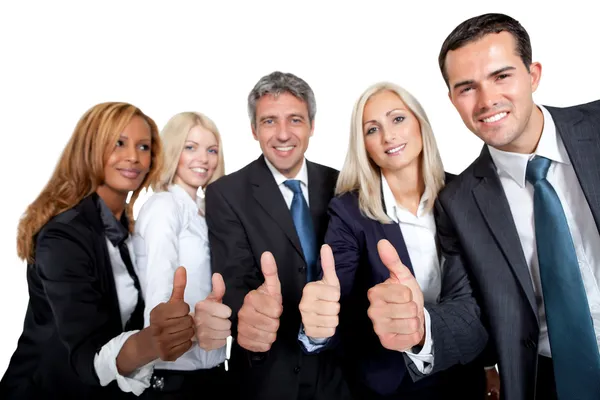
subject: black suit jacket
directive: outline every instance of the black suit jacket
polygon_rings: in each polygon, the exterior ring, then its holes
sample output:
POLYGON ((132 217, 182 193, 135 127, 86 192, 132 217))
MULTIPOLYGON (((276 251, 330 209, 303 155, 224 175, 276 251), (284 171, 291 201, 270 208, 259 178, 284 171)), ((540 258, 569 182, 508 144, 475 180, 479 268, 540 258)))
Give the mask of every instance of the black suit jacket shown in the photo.
MULTIPOLYGON (((502 387, 502 398, 510 400, 533 400, 536 384, 539 326, 536 301, 528 267, 521 246, 509 205, 488 149, 484 147, 480 157, 441 192, 437 209, 438 215, 438 227, 442 249, 452 268, 467 268, 491 338, 488 353, 488 366, 498 361, 502 387)), ((596 226, 600 225, 600 100, 588 104, 567 108, 546 107, 552 116, 566 149, 593 215, 596 226)))
POLYGON ((339 336, 348 364, 353 366, 349 381, 358 383, 381 395, 399 394, 428 386, 443 386, 447 396, 457 395, 461 398, 482 398, 483 367, 479 362, 468 368, 456 367, 451 372, 452 380, 469 383, 467 388, 454 385, 455 393, 447 392, 450 375, 443 376, 446 370, 456 365, 473 363, 486 346, 487 334, 479 318, 479 309, 473 296, 465 268, 443 268, 440 301, 435 304, 425 304, 431 319, 431 333, 433 338, 434 368, 424 379, 410 358, 402 353, 385 349, 374 332, 372 323, 367 314, 369 304, 367 293, 370 288, 389 279, 390 272, 381 261, 377 249, 378 240, 387 239, 394 246, 404 264, 414 273, 402 231, 397 223, 383 224, 366 216, 360 211, 357 192, 351 192, 332 199, 329 208, 330 220, 325 240, 332 248, 335 259, 337 273, 341 286, 341 310, 339 336), (407 372, 412 375, 401 384, 407 372), (412 380, 422 382, 411 384, 412 380))
MULTIPOLYGON (((206 193, 206 214, 211 250, 211 264, 214 272, 222 273, 226 286, 224 303, 232 308, 233 334, 236 338, 237 315, 248 292, 259 287, 264 281, 260 266, 261 253, 271 251, 277 263, 283 298, 283 310, 276 340, 269 352, 256 354, 247 352, 234 343, 231 364, 239 374, 241 392, 245 398, 255 398, 263 400, 295 399, 311 392, 315 399, 339 399, 346 390, 341 378, 341 373, 330 352, 314 355, 304 355, 297 339, 301 323, 301 316, 298 307, 306 281, 306 263, 290 212, 272 174, 262 156, 242 169, 220 179, 208 186, 206 193)), ((338 174, 336 170, 307 161, 309 203, 318 243, 322 244, 327 224, 327 206, 333 194, 338 174)))
POLYGON ((36 237, 35 262, 27 266, 27 276, 30 298, 25 319, 23 332, 0 385, 0 399, 45 399, 136 398, 132 393, 122 393, 114 381, 106 387, 100 386, 93 364, 95 354, 110 340, 123 332, 117 294, 98 203, 98 196, 93 194, 71 209, 60 214, 47 223, 36 237))

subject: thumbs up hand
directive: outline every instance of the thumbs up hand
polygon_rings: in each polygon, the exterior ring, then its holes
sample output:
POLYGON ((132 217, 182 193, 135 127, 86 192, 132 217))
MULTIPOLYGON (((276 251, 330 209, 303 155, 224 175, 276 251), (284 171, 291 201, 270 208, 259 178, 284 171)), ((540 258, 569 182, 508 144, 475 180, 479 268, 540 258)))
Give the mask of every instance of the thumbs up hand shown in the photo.
POLYGON ((340 301, 340 284, 336 272, 334 259, 331 248, 327 245, 321 246, 321 263, 323 271, 323 278, 319 281, 309 283, 305 285, 301 301, 299 306, 306 335, 313 338, 328 338, 334 335, 339 322, 340 301))
POLYGON ((386 240, 379 240, 378 245, 378 253, 383 263, 389 270, 390 278, 368 290, 368 297, 370 304, 368 315, 372 321, 375 332, 378 336, 383 347, 392 350, 403 352, 408 350, 417 345, 422 345, 425 339, 424 305, 423 294, 415 278, 407 267, 402 264, 394 247, 386 240))
POLYGON ((247 350, 255 352, 267 352, 275 341, 279 324, 279 319, 283 311, 281 289, 281 285, 278 276, 277 267, 273 255, 269 252, 264 252, 261 257, 261 268, 265 281, 258 289, 250 291, 244 298, 244 302, 238 313, 238 344, 247 350))
POLYGON ((226 305, 222 304, 222 299, 225 293, 225 285, 222 276, 218 273, 214 273, 212 277, 212 292, 203 300, 195 304, 194 320, 196 331, 196 336, 199 346, 206 350, 213 350, 225 346, 227 337, 231 334, 231 323, 229 319, 232 313, 231 308, 226 305))
POLYGON ((194 334, 194 326, 192 317, 189 314, 189 306, 184 300, 184 294, 187 281, 186 275, 186 271, 184 267, 178 267, 174 275, 172 294, 168 302, 157 305, 150 313, 150 326, 154 346, 161 360, 166 361, 174 361, 187 351, 191 347, 194 334))

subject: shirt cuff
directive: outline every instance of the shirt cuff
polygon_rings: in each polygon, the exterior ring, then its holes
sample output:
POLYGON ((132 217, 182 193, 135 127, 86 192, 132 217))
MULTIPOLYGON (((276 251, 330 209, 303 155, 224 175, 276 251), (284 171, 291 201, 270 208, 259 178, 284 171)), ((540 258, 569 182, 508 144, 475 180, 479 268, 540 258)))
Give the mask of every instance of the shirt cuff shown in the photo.
MULTIPOLYGON (((431 332, 431 323, 430 316, 427 310, 424 308, 425 330, 425 341, 421 349, 416 353, 409 351, 404 352, 413 361, 417 369, 423 374, 428 374, 432 371, 434 362, 433 347, 433 340, 431 332)), ((417 350, 415 347, 413 350, 417 350)))
POLYGON ((303 324, 301 324, 300 330, 298 334, 298 340, 305 353, 310 354, 318 353, 326 347, 329 342, 331 338, 313 338, 307 336, 304 330, 303 324))
POLYGON ((492 365, 494 366, 485 366, 484 369, 487 370, 497 369, 496 365, 492 365))
POLYGON ((129 337, 140 331, 135 330, 122 333, 105 344, 94 357, 94 367, 100 383, 102 386, 106 386, 114 380, 116 380, 119 387, 123 392, 131 392, 138 396, 150 385, 150 380, 153 373, 155 361, 150 362, 134 371, 128 376, 123 376, 119 374, 116 363, 117 357, 123 345, 129 337))

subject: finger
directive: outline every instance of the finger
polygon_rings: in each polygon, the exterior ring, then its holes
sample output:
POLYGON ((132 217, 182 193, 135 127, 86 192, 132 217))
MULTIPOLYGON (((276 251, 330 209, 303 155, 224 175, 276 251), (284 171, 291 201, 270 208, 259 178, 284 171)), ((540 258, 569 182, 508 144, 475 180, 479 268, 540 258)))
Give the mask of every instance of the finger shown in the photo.
POLYGON ((387 303, 398 304, 403 304, 411 302, 413 299, 413 294, 409 287, 402 285, 391 283, 381 283, 368 290, 367 297, 372 305, 383 306, 387 303))
POLYGON ((197 335, 200 341, 209 340, 224 340, 228 339, 226 338, 231 335, 231 330, 216 330, 208 328, 203 328, 197 335))
POLYGON ((188 315, 175 319, 173 318, 166 321, 160 325, 161 331, 166 334, 173 334, 179 332, 184 331, 194 326, 194 322, 192 317, 188 315))
POLYGON ((325 284, 322 282, 310 282, 304 286, 303 292, 302 299, 308 301, 320 300, 332 302, 339 302, 340 298, 340 291, 339 287, 336 287, 325 284))
POLYGON ((396 250, 389 241, 382 239, 377 243, 378 252, 383 264, 387 267, 390 272, 390 276, 392 279, 396 279, 401 283, 415 278, 410 271, 401 261, 396 250))
POLYGON ((210 316, 207 316, 207 318, 203 320, 196 319, 195 324, 198 329, 207 329, 223 331, 229 331, 231 328, 231 321, 227 319, 223 319, 210 316))
POLYGON ((317 300, 318 301, 306 302, 301 302, 299 308, 301 312, 305 313, 309 313, 317 315, 328 316, 335 316, 339 315, 340 307, 340 303, 336 302, 331 302, 327 301, 317 300))
POLYGON ((389 304, 385 306, 377 306, 369 307, 367 312, 368 316, 372 319, 395 319, 418 318, 418 305, 414 302, 409 302, 404 304, 389 304))
POLYGON ((409 335, 422 332, 421 322, 419 318, 409 318, 405 319, 391 319, 377 320, 373 321, 374 328, 375 332, 379 335, 388 334, 409 335))
POLYGON ((335 333, 335 328, 312 327, 305 327, 305 334, 310 337, 316 339, 323 339, 332 337, 335 333))
POLYGON ((222 303, 222 299, 225 293, 225 284, 222 275, 218 273, 214 273, 212 276, 212 291, 206 299, 212 301, 222 303))
POLYGON ((321 248, 320 252, 321 260, 321 264, 323 272, 323 277, 322 282, 328 285, 340 288, 340 283, 336 273, 334 257, 330 245, 324 244, 321 248))
POLYGON ((249 304, 256 312, 265 316, 271 319, 276 319, 278 320, 282 313, 283 308, 280 302, 273 297, 264 294, 258 291, 253 291, 248 295, 249 304))
POLYGON ((261 313, 251 306, 243 306, 241 310, 238 313, 238 321, 242 321, 246 323, 256 327, 264 331, 273 332, 277 332, 280 323, 279 318, 272 318, 266 315, 261 313))
POLYGON ((181 266, 176 269, 174 276, 173 283, 173 288, 171 296, 169 302, 184 302, 184 297, 185 289, 187 281, 186 270, 184 267, 181 266))
POLYGON ((185 353, 191 348, 192 344, 191 340, 188 340, 170 349, 167 356, 164 358, 160 358, 164 361, 174 361, 178 359, 179 357, 185 353))
POLYGON ((222 340, 204 339, 203 340, 198 342, 199 346, 203 349, 207 351, 219 349, 225 346, 226 344, 226 340, 222 340))
POLYGON ((221 303, 217 303, 209 301, 201 301, 195 304, 195 315, 197 315, 201 318, 205 318, 201 315, 206 315, 215 317, 223 319, 227 319, 231 317, 232 312, 230 307, 226 305, 221 303))
POLYGON ((339 319, 337 315, 331 316, 316 315, 307 315, 303 320, 305 327, 328 328, 336 328, 339 323, 339 319))
POLYGON ((253 342, 265 344, 271 344, 275 341, 276 337, 276 333, 259 329, 242 321, 238 322, 238 335, 244 336, 244 337, 253 342))
POLYGON ((162 334, 160 339, 163 346, 167 351, 171 351, 173 348, 178 346, 186 342, 191 340, 195 334, 194 328, 190 327, 190 328, 174 333, 163 335, 162 334))
POLYGON ((273 256, 269 251, 262 253, 261 260, 261 269, 265 280, 264 282, 264 286, 268 294, 277 297, 281 297, 281 287, 278 275, 277 265, 273 256))
POLYGON ((237 341, 240 346, 245 349, 252 352, 266 352, 270 350, 272 344, 267 344, 253 341, 238 333, 237 341))

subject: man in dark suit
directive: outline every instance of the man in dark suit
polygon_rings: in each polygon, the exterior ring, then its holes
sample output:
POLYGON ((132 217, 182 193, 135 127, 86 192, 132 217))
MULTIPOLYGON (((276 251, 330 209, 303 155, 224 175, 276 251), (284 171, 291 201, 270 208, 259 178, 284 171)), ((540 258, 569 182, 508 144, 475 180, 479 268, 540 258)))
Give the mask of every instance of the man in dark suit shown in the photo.
POLYGON ((568 108, 544 107, 533 102, 532 95, 540 82, 541 64, 532 61, 531 45, 527 32, 517 21, 503 14, 487 14, 464 21, 445 40, 439 56, 440 67, 449 90, 449 97, 468 128, 486 143, 480 156, 442 191, 436 208, 441 247, 447 260, 447 268, 467 267, 489 333, 488 366, 499 365, 502 398, 512 400, 549 399, 598 399, 600 395, 600 357, 598 349, 600 334, 600 174, 600 101, 568 108))
POLYGON ((224 177, 209 186, 206 195, 206 211, 213 271, 222 273, 226 286, 223 302, 232 309, 232 333, 235 339, 231 360, 233 375, 239 380, 240 396, 244 398, 271 399, 349 399, 340 371, 330 351, 315 355, 304 354, 298 342, 302 322, 298 307, 304 285, 315 278, 318 247, 322 243, 327 225, 327 205, 332 197, 338 174, 336 170, 308 161, 303 157, 313 132, 316 107, 313 91, 303 80, 291 74, 274 72, 260 79, 249 95, 248 105, 253 135, 260 144, 263 155, 239 171, 224 177))

